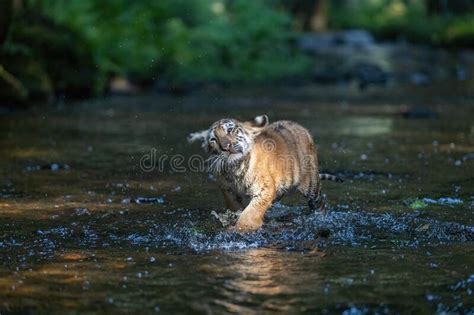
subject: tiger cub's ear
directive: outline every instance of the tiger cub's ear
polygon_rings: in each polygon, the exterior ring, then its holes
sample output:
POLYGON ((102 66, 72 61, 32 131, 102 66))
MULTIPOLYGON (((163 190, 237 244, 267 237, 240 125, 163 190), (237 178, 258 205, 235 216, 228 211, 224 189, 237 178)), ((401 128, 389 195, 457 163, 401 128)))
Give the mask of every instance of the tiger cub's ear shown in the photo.
POLYGON ((267 126, 269 123, 269 119, 267 115, 260 115, 255 117, 254 116, 253 120, 248 121, 245 123, 249 125, 248 126, 256 128, 261 128, 267 126))

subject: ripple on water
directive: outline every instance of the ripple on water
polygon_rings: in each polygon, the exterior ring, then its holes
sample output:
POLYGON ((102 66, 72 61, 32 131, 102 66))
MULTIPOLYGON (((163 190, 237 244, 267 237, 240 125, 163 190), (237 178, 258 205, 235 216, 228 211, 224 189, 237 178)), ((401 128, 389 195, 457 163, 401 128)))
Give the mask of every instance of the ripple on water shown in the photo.
MULTIPOLYGON (((324 214, 319 213, 303 214, 304 207, 276 204, 268 213, 264 227, 255 233, 241 234, 228 231, 213 214, 203 219, 199 219, 185 209, 180 209, 183 215, 177 217, 176 221, 166 222, 156 219, 134 222, 140 231, 122 230, 123 221, 112 223, 101 223, 102 216, 88 216, 89 223, 84 223, 78 231, 75 221, 68 226, 54 226, 47 230, 42 230, 35 242, 24 245, 46 252, 69 245, 103 247, 132 245, 137 246, 148 246, 158 248, 178 248, 197 251, 218 250, 237 250, 260 247, 275 247, 291 250, 303 250, 332 245, 402 248, 450 243, 460 243, 474 240, 474 227, 453 222, 445 222, 422 217, 416 212, 399 215, 373 213, 361 211, 330 211, 324 214), (202 228, 209 222, 214 222, 216 227, 209 229, 202 228), (320 236, 329 233, 328 237, 320 236)), ((18 242, 5 240, 0 247, 6 248, 15 246, 18 242)), ((229 214, 225 212, 226 220, 229 220, 229 214)))

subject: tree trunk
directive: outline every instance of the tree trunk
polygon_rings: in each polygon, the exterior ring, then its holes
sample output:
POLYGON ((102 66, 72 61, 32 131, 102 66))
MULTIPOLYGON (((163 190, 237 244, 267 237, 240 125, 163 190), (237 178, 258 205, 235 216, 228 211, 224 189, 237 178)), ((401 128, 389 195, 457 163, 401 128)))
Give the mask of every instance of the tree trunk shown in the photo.
POLYGON ((327 17, 328 9, 328 5, 327 0, 318 0, 320 1, 316 1, 315 5, 313 8, 313 13, 311 17, 310 18, 310 30, 313 31, 318 32, 322 32, 327 30, 328 19, 327 17))
POLYGON ((291 6, 290 10, 295 17, 297 21, 297 29, 301 31, 306 31, 321 32, 327 29, 328 0, 295 0, 291 2, 291 6))

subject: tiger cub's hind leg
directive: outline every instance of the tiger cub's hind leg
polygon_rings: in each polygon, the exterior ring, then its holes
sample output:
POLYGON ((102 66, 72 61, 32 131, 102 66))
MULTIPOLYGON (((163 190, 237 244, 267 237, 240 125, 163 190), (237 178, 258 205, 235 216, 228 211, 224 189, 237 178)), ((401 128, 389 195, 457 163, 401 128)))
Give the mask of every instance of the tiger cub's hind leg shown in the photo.
POLYGON ((321 187, 320 183, 319 174, 315 174, 311 179, 309 183, 302 192, 304 196, 308 199, 308 203, 309 211, 312 212, 318 211, 319 212, 325 212, 325 204, 324 199, 321 193, 321 187))
POLYGON ((308 206, 311 211, 325 212, 325 204, 324 199, 321 193, 319 192, 316 194, 308 198, 308 206))

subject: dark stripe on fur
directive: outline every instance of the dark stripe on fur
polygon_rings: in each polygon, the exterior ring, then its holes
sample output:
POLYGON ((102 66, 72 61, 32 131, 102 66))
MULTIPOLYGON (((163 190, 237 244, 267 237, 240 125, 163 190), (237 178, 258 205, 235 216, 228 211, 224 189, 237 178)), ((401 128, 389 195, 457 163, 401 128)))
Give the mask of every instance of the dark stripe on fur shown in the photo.
POLYGON ((345 181, 341 178, 334 175, 324 173, 320 173, 319 176, 321 180, 326 180, 338 182, 343 182, 345 181))
POLYGON ((313 211, 324 211, 325 205, 324 201, 320 193, 318 195, 310 198, 308 202, 309 209, 313 211))

